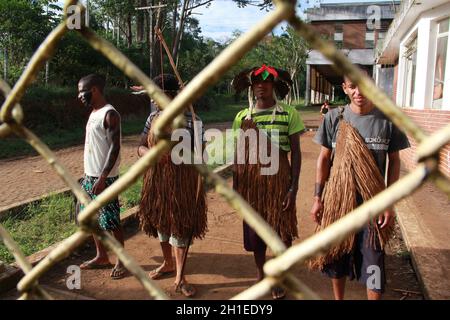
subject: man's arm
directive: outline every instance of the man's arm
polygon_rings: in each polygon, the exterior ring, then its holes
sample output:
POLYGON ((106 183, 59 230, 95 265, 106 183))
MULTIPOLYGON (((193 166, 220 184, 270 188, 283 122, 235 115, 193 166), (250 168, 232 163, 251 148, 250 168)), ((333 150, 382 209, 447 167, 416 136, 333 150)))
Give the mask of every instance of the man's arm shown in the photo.
POLYGON ((300 137, 300 133, 296 133, 289 136, 290 143, 291 149, 291 186, 289 191, 284 200, 283 205, 283 212, 295 205, 297 192, 298 192, 299 177, 301 168, 301 160, 300 137))
MULTIPOLYGON (((401 164, 399 150, 388 154, 387 182, 387 188, 394 183, 399 179, 400 175, 400 170, 401 164)), ((381 229, 387 226, 391 223, 395 216, 395 211, 391 208, 383 213, 378 219, 378 223, 381 229)))
POLYGON ((317 162, 316 175, 316 179, 314 197, 314 201, 313 206, 311 210, 311 215, 314 221, 319 224, 321 223, 322 215, 323 211, 322 194, 325 184, 330 174, 332 150, 322 146, 317 162))
POLYGON ((399 151, 391 153, 388 154, 388 158, 389 162, 387 172, 387 184, 388 188, 390 186, 398 180, 400 176, 400 168, 401 166, 400 155, 399 151))
POLYGON ((144 132, 141 136, 141 138, 139 146, 137 152, 139 157, 143 157, 149 150, 148 143, 148 133, 144 134, 144 132))
POLYGON ((92 192, 96 195, 100 194, 106 187, 106 179, 114 166, 118 158, 120 151, 120 130, 121 132, 120 123, 120 116, 116 111, 112 110, 106 113, 104 124, 108 138, 112 141, 108 154, 106 162, 102 171, 101 175, 93 187, 92 192))

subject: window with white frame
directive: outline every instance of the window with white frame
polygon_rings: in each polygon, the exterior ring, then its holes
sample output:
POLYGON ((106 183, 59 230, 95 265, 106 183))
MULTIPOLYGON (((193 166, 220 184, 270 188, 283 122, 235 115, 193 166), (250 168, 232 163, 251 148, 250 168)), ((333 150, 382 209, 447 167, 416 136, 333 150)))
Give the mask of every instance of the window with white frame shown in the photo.
POLYGON ((444 89, 446 73, 447 55, 448 48, 449 30, 450 19, 448 18, 437 22, 436 52, 435 59, 433 94, 432 108, 437 109, 441 109, 443 101, 444 93, 444 89))
POLYGON ((385 20, 381 22, 380 30, 379 28, 377 31, 377 36, 375 40, 377 44, 379 41, 383 41, 385 38, 390 26, 390 21, 385 21, 385 20))
POLYGON ((368 49, 373 49, 375 44, 375 30, 368 27, 366 27, 365 42, 365 48, 368 49))
POLYGON ((334 39, 335 43, 338 48, 342 48, 343 46, 343 27, 342 23, 336 23, 335 26, 334 39))
POLYGON ((414 102, 415 90, 415 83, 417 64, 417 35, 406 45, 406 49, 404 55, 403 54, 405 64, 405 68, 403 86, 404 84, 403 97, 403 106, 407 107, 412 106, 414 102))

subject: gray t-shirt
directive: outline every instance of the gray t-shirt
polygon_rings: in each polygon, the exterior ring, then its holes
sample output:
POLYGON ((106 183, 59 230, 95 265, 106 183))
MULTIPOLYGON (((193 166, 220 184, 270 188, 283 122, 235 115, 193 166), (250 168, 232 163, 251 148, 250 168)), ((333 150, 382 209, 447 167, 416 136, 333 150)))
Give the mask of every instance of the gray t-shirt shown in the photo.
MULTIPOLYGON (((410 145, 406 135, 397 128, 379 109, 375 108, 369 113, 364 115, 360 115, 353 112, 348 104, 343 111, 343 118, 353 126, 359 133, 374 157, 382 175, 384 178, 386 170, 387 154, 408 148, 410 145)), ((339 107, 331 110, 326 115, 313 140, 317 143, 329 149, 334 149, 336 145, 336 140, 339 124, 339 107)))

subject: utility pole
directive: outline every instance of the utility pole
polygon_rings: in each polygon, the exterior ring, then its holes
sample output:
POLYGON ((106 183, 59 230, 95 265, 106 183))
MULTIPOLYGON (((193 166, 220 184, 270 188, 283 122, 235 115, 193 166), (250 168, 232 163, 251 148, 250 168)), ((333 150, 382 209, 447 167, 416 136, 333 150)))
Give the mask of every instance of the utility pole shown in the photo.
POLYGON ((154 43, 153 45, 154 40, 153 35, 153 9, 162 8, 166 7, 168 5, 166 4, 164 5, 159 5, 143 7, 138 7, 134 9, 137 10, 148 10, 149 14, 149 21, 150 26, 149 31, 150 35, 149 39, 149 64, 150 62, 149 69, 149 77, 153 79, 153 51, 154 43))
POLYGON ((8 81, 8 55, 7 46, 5 45, 3 49, 4 51, 4 80, 7 81, 8 81))
MULTIPOLYGON (((49 76, 49 60, 46 61, 45 70, 45 85, 48 86, 49 76)), ((48 13, 49 15, 49 4, 47 3, 46 9, 46 13, 47 19, 49 18, 48 13)))
POLYGON ((85 26, 88 27, 89 27, 90 13, 90 0, 86 0, 86 5, 85 22, 85 26))

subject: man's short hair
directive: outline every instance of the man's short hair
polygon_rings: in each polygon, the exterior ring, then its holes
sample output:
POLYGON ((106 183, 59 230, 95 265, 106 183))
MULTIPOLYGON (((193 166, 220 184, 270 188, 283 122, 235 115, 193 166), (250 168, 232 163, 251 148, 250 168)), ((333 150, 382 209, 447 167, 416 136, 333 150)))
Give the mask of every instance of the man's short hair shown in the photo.
POLYGON ((174 75, 170 74, 161 74, 153 78, 153 82, 165 91, 172 92, 176 93, 175 92, 179 91, 180 87, 180 85, 177 79, 174 75))
MULTIPOLYGON (((363 72, 368 73, 366 74, 370 77, 372 77, 372 73, 371 75, 372 69, 371 71, 371 66, 359 64, 352 64, 357 67, 363 72)), ((349 79, 345 74, 342 78, 342 83, 344 83, 346 79, 349 79)))
POLYGON ((82 82, 87 85, 90 89, 95 86, 96 87, 98 88, 101 93, 103 94, 106 83, 105 78, 97 74, 90 74, 80 79, 80 82, 82 82))

